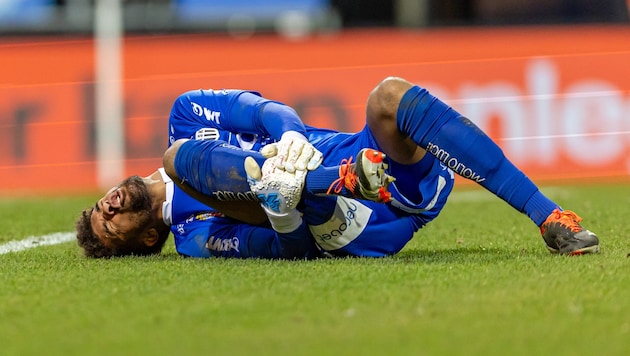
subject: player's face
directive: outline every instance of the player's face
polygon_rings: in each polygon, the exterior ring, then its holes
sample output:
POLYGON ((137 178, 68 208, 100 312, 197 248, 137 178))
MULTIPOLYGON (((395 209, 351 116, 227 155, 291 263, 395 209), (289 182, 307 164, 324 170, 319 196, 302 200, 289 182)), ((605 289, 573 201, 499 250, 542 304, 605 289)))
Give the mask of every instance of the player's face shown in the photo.
POLYGON ((95 205, 91 215, 91 225, 94 232, 106 246, 118 245, 130 242, 138 237, 151 221, 151 197, 146 185, 140 177, 133 175, 108 191, 95 205))

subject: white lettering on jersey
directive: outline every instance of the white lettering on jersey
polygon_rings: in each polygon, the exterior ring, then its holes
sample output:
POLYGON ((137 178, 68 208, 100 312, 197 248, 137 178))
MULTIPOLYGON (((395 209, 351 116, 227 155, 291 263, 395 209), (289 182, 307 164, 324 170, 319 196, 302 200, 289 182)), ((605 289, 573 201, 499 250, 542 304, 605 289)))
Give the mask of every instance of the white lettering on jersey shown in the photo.
POLYGON ((205 116, 206 120, 215 122, 220 125, 220 115, 221 113, 217 111, 213 111, 196 103, 192 102, 191 101, 192 109, 193 113, 198 116, 205 116))
POLYGON ((239 241, 238 237, 233 237, 230 239, 221 239, 214 236, 210 236, 206 243, 206 248, 210 250, 222 252, 226 252, 232 250, 240 253, 239 249, 239 245, 240 241, 239 241))
POLYGON ((328 221, 322 224, 314 226, 309 225, 309 228, 319 246, 326 250, 335 250, 343 247, 347 245, 359 236, 367 226, 372 210, 358 201, 342 197, 338 197, 334 213, 328 221))
POLYGON ((204 108, 204 112, 205 116, 208 121, 213 121, 217 123, 218 124, 220 124, 220 119, 219 121, 220 115, 221 113, 217 111, 212 111, 206 108, 204 108))

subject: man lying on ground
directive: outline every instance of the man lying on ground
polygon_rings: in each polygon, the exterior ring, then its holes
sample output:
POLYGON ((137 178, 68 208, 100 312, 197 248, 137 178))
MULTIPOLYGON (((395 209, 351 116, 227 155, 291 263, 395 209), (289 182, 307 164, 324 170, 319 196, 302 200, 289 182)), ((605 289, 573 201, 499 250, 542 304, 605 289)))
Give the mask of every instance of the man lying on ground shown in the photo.
POLYGON ((294 110, 280 103, 263 98, 258 93, 238 90, 197 90, 180 95, 173 106, 169 121, 169 147, 164 156, 164 168, 144 178, 132 177, 111 190, 91 208, 85 210, 77 223, 78 243, 90 257, 159 253, 170 230, 174 234, 177 251, 183 255, 197 257, 224 256, 229 257, 300 258, 318 257, 322 251, 330 255, 383 256, 398 253, 420 228, 438 216, 453 186, 455 173, 473 180, 527 216, 539 228, 547 248, 553 253, 576 255, 600 251, 598 236, 580 226, 581 218, 547 198, 526 175, 511 163, 498 146, 474 124, 424 89, 400 78, 390 77, 378 84, 368 97, 365 129, 356 133, 344 133, 304 125, 294 110), (244 162, 251 157, 248 171, 252 179, 248 180, 244 162), (266 168, 264 164, 268 156, 271 160, 266 168), (391 175, 397 179, 389 185, 391 175))

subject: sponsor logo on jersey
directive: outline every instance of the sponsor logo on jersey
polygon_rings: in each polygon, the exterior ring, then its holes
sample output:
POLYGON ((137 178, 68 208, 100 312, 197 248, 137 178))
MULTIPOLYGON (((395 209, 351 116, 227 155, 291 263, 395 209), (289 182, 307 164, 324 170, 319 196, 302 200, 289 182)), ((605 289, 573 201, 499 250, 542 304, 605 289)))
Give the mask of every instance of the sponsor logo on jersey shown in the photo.
POLYGON ((363 232, 367 225, 372 212, 372 210, 358 201, 342 197, 338 197, 334 213, 328 221, 322 224, 314 226, 310 224, 309 228, 319 246, 326 250, 335 250, 346 246, 358 237, 363 232))
POLYGON ((216 128, 201 128, 195 132, 195 139, 200 140, 217 140, 220 138, 220 134, 218 129, 216 128))
POLYGON ((210 236, 206 243, 206 248, 210 250, 215 251, 222 252, 235 251, 240 253, 239 248, 239 244, 240 242, 237 236, 230 238, 222 239, 214 236, 210 236))
POLYGON ((194 218, 196 220, 203 221, 208 220, 215 217, 224 217, 224 214, 223 214, 219 212, 206 212, 204 213, 200 213, 195 215, 194 218))
POLYGON ((220 125, 220 118, 221 112, 211 110, 196 103, 192 102, 191 101, 192 110, 194 114, 198 116, 202 116, 206 118, 206 120, 215 122, 220 125))

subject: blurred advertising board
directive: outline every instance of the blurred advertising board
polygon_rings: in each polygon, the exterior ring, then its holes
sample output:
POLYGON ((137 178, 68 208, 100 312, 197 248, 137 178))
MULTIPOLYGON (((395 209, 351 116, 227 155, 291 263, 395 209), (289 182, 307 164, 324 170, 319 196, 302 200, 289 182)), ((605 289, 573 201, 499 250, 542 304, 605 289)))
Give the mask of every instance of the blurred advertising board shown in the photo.
MULTIPOLYGON (((427 88, 469 118, 496 140, 511 159, 535 180, 598 179, 626 179, 630 170, 630 28, 617 26, 586 26, 582 27, 542 27, 426 30, 420 31, 378 29, 349 31, 291 40, 273 35, 256 35, 245 40, 212 34, 145 36, 128 37, 124 40, 125 168, 127 174, 147 175, 161 164, 161 155, 167 145, 167 120, 171 104, 180 93, 197 88, 234 88, 251 89, 295 107, 306 123, 346 131, 360 130, 364 124, 365 101, 372 88, 386 76, 400 76, 427 88)), ((105 189, 97 186, 95 157, 94 88, 94 52, 92 39, 45 38, 0 38, 0 194, 89 191, 105 189)))

